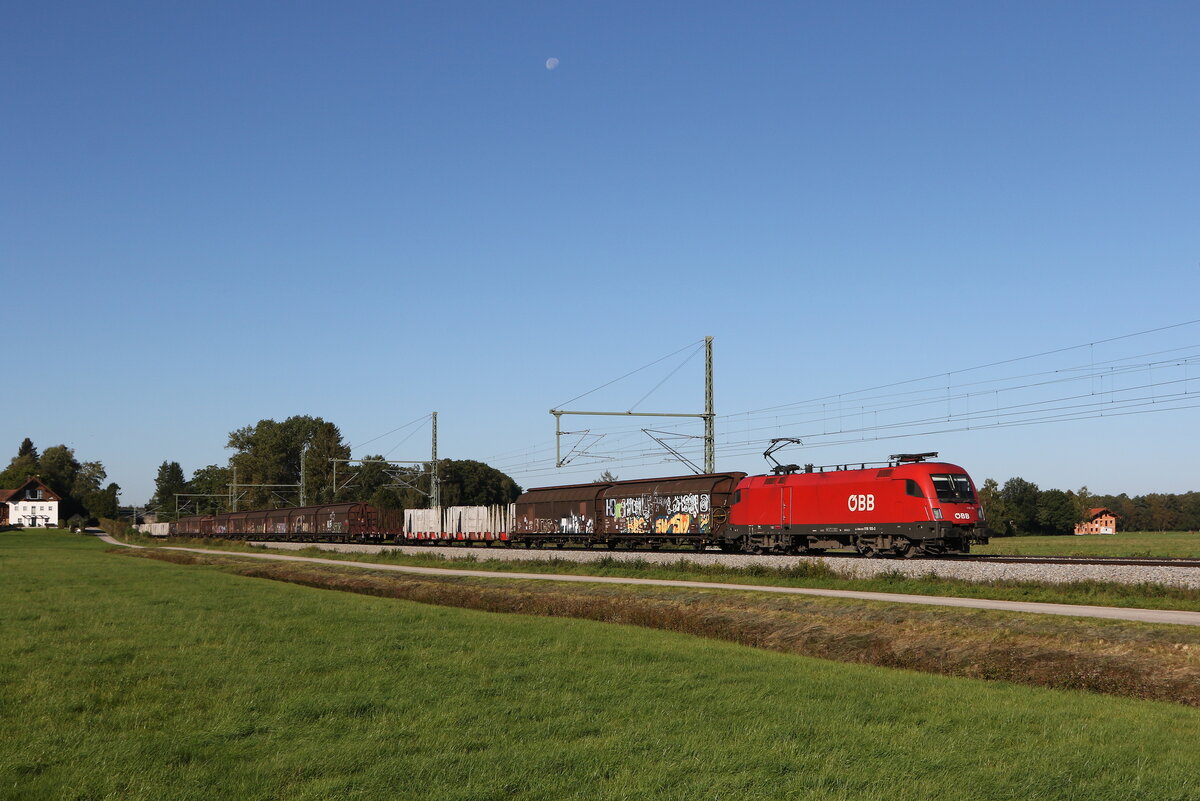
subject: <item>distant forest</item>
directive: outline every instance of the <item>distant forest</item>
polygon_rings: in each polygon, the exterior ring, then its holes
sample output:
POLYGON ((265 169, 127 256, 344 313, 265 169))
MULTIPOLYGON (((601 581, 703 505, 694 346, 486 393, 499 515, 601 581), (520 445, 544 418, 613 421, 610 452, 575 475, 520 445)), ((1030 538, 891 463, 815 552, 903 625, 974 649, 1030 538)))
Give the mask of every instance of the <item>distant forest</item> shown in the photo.
MULTIPOLYGON (((424 508, 429 505, 430 473, 424 465, 405 466, 388 465, 384 455, 369 456, 352 466, 346 462, 352 455, 337 426, 318 417, 294 416, 280 422, 268 419, 230 432, 226 447, 234 451, 226 465, 209 465, 195 470, 189 480, 178 461, 163 461, 155 478, 155 494, 147 506, 163 520, 175 520, 178 494, 180 515, 229 510, 230 484, 237 483, 236 508, 243 510, 299 506, 302 475, 305 505, 358 501, 389 509, 424 508)), ((513 502, 522 490, 511 477, 479 461, 442 459, 437 462, 441 505, 487 505, 513 502)))
POLYGON ((1091 508, 1106 508, 1118 514, 1118 531, 1200 531, 1200 491, 1177 494, 1155 493, 1131 497, 1123 493, 1119 495, 1093 495, 1086 486, 1074 491, 1054 489, 1041 490, 1036 484, 1015 476, 1001 486, 993 479, 987 479, 979 490, 989 526, 997 536, 1073 534, 1075 523, 1085 521, 1091 508))

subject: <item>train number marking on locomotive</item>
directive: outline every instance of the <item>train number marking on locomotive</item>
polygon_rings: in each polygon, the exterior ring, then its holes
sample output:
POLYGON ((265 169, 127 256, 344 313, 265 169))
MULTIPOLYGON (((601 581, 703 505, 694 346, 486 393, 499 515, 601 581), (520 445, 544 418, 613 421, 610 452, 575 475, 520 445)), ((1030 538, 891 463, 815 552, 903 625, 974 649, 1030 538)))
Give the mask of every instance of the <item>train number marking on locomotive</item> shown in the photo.
POLYGON ((873 511, 875 508, 875 498, 874 494, 861 494, 855 495, 851 494, 848 499, 848 508, 851 512, 860 511, 873 511))

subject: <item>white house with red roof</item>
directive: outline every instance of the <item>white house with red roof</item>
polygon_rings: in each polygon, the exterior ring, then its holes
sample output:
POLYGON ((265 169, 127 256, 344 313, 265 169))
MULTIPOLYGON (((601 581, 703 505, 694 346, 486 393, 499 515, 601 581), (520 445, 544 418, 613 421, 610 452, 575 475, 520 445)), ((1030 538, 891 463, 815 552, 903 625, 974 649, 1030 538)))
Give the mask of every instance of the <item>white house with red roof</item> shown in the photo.
POLYGON ((4 514, 1 523, 26 527, 57 527, 59 522, 59 505, 61 498, 36 477, 31 477, 16 489, 0 490, 0 509, 4 514))

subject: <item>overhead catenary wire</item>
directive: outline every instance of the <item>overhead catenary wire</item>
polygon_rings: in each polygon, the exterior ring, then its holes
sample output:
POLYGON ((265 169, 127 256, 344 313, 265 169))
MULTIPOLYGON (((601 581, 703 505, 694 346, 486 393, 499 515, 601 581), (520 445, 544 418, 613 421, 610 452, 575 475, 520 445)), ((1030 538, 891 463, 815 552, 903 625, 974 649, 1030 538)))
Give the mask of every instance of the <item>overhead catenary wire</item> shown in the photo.
POLYGON ((372 442, 379 440, 398 432, 408 427, 429 419, 430 414, 423 414, 417 418, 389 431, 361 442, 353 444, 351 447, 361 447, 372 442))
POLYGON ((691 343, 675 351, 627 373, 555 406, 556 409, 561 409, 574 402, 612 385, 648 368, 654 366, 698 345, 703 345, 703 341, 691 343))
POLYGON ((385 453, 385 457, 390 457, 400 446, 404 444, 416 434, 423 430, 423 426, 415 428, 406 436, 398 442, 390 449, 385 453))
POLYGON ((701 341, 692 353, 661 380, 649 391, 642 396, 639 400, 629 407, 629 412, 635 409, 651 395, 660 388, 701 352, 701 347, 703 343, 701 341))
MULTIPOLYGON (((718 440, 725 458, 757 453, 772 432, 805 435, 803 427, 822 420, 826 427, 807 434, 806 445, 816 448, 858 442, 993 428, 1007 428, 1101 417, 1120 417, 1193 408, 1200 377, 1190 367, 1200 360, 1197 344, 1145 350, 1136 354, 1096 361, 1095 346, 1195 325, 1199 319, 1064 347, 903 381, 720 416, 721 422, 738 424, 737 436, 726 435, 718 440), (958 383, 952 381, 955 375, 1073 351, 1088 347, 1087 363, 958 383), (1043 392, 1058 386, 1070 386, 1087 381, 1088 391, 1077 393, 1050 392, 1050 397, 1018 399, 1008 404, 997 403, 1001 396, 1043 392), (885 393, 880 391, 944 377, 940 385, 885 393), (945 403, 946 413, 900 415, 945 403), (1143 371, 1151 380, 1126 385, 1122 381, 1143 371), (1175 353, 1172 358, 1135 361, 1175 353), (855 416, 859 424, 846 424, 855 416), (1177 391, 1162 393, 1174 386, 1177 391)), ((640 427, 608 429, 610 447, 589 454, 597 461, 630 468, 663 462, 629 439, 640 427)), ((577 472, 546 467, 550 445, 513 451, 505 469, 524 478, 577 472)), ((668 424, 672 435, 690 423, 668 424)))
MULTIPOLYGON (((982 428, 1011 428, 1088 419, 1099 415, 1066 416, 1058 415, 1040 419, 1018 421, 983 427, 953 427, 894 434, 870 438, 868 441, 882 441, 960 432, 982 428)), ((545 476, 580 475, 588 471, 583 470, 555 469, 544 465, 540 468, 511 473, 525 480, 545 476)), ((1186 405, 1163 408, 1140 409, 1133 411, 1112 411, 1102 416, 1108 417, 1121 417, 1133 415, 1157 413, 1187 409, 1200 408, 1200 401, 1186 405)), ((659 458, 658 459, 608 460, 622 468, 644 467, 674 461, 673 459, 659 458)), ((816 443, 809 445, 806 441, 806 449, 811 450, 839 446, 864 441, 857 438, 816 443)), ((756 454, 757 450, 748 450, 727 455, 738 456, 756 454)))
POLYGON ((936 373, 917 378, 894 382, 847 392, 832 394, 806 400, 747 411, 742 414, 766 412, 801 404, 831 399, 883 389, 970 372, 1075 350, 1101 344, 1105 344, 1159 332, 1200 324, 1200 318, 1189 321, 1173 324, 1066 347, 1057 348, 1031 354, 999 360, 971 367, 936 373))
MULTIPOLYGON (((1006 393, 1071 381, 1089 381, 1099 378, 1108 378, 1162 366, 1187 366, 1200 357, 1200 352, 1173 359, 1121 365, 1131 359, 1200 347, 1199 344, 1184 347, 1161 350, 1099 362, 1094 365, 1073 365, 1053 370, 1032 372, 956 385, 950 388, 991 387, 974 393, 964 392, 945 394, 946 386, 930 387, 849 400, 850 393, 825 397, 837 400, 841 407, 837 415, 875 413, 916 407, 949 400, 956 402, 999 393, 1006 393), (1059 376, 1051 381, 1030 381, 1002 386, 995 385, 1025 378, 1036 378, 1044 376, 1059 376), (1091 371, 1080 374, 1083 369, 1091 371), (866 401, 875 401, 874 406, 866 401)), ((792 406, 791 411, 782 413, 787 406, 769 407, 774 411, 770 414, 743 412, 719 416, 718 420, 727 423, 754 417, 802 424, 807 417, 829 417, 829 401, 803 406, 792 406)), ((495 456, 541 452, 553 446, 551 441, 540 445, 518 449, 495 456)), ((640 432, 638 425, 606 429, 610 435, 640 432)), ((754 430, 773 430, 777 425, 766 425, 754 430)), ((666 424, 666 428, 686 426, 690 423, 666 424)))
MULTIPOLYGON (((806 446, 818 448, 857 442, 1059 422, 1107 416, 1114 417, 1196 408, 1192 401, 1200 387, 1200 377, 1191 366, 1200 361, 1200 345, 1148 348, 1133 354, 1097 360, 1097 346, 1200 324, 1200 319, 1157 327, 920 377, 719 416, 725 433, 718 440, 724 458, 756 454, 773 435, 807 433, 806 446), (1086 361, 1060 367, 956 382, 955 376, 1087 348, 1086 361), (1089 389, 1083 392, 1056 392, 1053 388, 1077 386, 1084 381, 1089 389), (942 414, 921 414, 919 410, 936 408, 938 404, 946 406, 942 414), (1142 371, 1150 380, 1128 381, 1142 371), (937 381, 935 386, 911 387, 921 382, 937 381), (1008 395, 1013 402, 999 402, 1008 395)), ((664 463, 663 454, 647 452, 639 426, 619 426, 605 430, 607 447, 589 452, 589 465, 602 462, 623 469, 664 463)), ((502 469, 524 479, 545 475, 572 475, 589 468, 548 468, 553 452, 553 441, 501 453, 502 469)), ((680 433, 696 423, 683 422, 664 426, 663 435, 694 436, 680 433)))
MULTIPOLYGON (((950 397, 954 403, 974 397, 985 397, 1043 386, 1075 383, 1090 380, 1090 374, 1078 374, 1047 381, 1033 381, 996 390, 959 393, 950 397)), ((856 428, 841 426, 819 432, 802 432, 806 437, 843 433, 847 430, 885 429, 920 424, 943 418, 963 418, 957 411, 946 415, 919 416, 900 421, 879 423, 856 428)), ((907 402, 878 406, 874 409, 851 406, 842 408, 841 417, 869 412, 877 418, 877 412, 922 408, 944 402, 944 395, 922 398, 910 398, 907 402)), ((1091 396, 1090 391, 1076 395, 1060 395, 1028 402, 995 406, 974 412, 973 417, 990 417, 1007 410, 1026 408, 1045 408, 1050 404, 1091 396)), ((742 429, 747 434, 774 432, 785 426, 795 427, 821 419, 821 415, 775 415, 769 423, 753 428, 742 429)), ((551 443, 541 448, 527 448, 519 456, 500 463, 508 468, 518 469, 535 465, 541 455, 551 453, 551 443)), ((1147 384, 1112 388, 1102 394, 1112 397, 1151 386, 1147 384)), ((612 438, 619 438, 620 434, 633 434, 643 429, 639 428, 613 429, 606 433, 612 438)), ((1136 374, 1146 368, 1146 364, 1128 366, 1122 373, 1136 374)), ((719 441, 726 452, 733 442, 726 436, 719 441)), ((1176 381, 1162 380, 1152 384, 1157 387, 1169 385, 1176 381)), ((1194 360, 1175 360, 1175 365, 1186 365, 1194 360)), ((746 439, 757 444, 767 437, 746 439)), ((1197 379, 1185 378, 1184 384, 1197 379)), ((613 458, 619 458, 619 452, 611 454, 613 458)))

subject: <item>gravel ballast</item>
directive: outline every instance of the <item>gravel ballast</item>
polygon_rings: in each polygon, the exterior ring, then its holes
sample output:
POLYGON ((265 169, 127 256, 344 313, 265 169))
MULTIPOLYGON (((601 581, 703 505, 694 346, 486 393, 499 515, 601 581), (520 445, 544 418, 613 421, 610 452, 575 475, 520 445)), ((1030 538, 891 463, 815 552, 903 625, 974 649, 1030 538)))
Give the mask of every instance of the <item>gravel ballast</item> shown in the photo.
POLYGON ((368 545, 327 543, 255 542, 254 545, 283 550, 299 550, 310 548, 345 553, 375 554, 394 551, 410 554, 427 554, 450 559, 472 557, 478 562, 490 560, 527 561, 546 561, 555 560, 585 562, 605 559, 662 563, 720 564, 737 568, 753 567, 788 568, 806 562, 822 562, 838 574, 855 578, 870 578, 886 573, 917 577, 932 575, 976 582, 995 581, 1069 583, 1090 581, 1132 584, 1154 584, 1200 589, 1200 568, 1123 565, 1028 564, 965 562, 930 559, 871 559, 831 556, 766 556, 727 554, 712 552, 599 551, 573 549, 533 549, 498 547, 455 547, 368 545))

